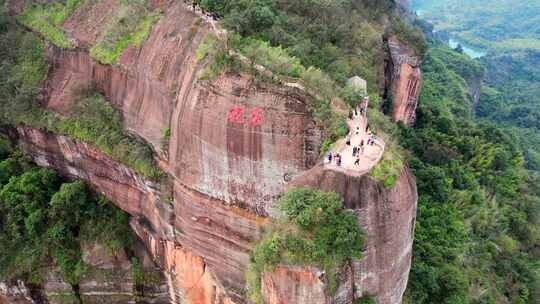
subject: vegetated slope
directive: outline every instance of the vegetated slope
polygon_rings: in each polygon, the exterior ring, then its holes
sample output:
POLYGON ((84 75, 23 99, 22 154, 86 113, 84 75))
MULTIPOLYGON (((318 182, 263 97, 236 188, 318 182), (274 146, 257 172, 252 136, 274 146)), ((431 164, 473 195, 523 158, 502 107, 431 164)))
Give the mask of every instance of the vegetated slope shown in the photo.
POLYGON ((401 22, 395 14, 397 4, 393 1, 350 1, 311 1, 307 0, 293 1, 271 0, 246 1, 240 0, 226 1, 222 0, 197 0, 201 6, 224 17, 225 26, 244 37, 250 37, 268 42, 274 46, 281 46, 290 54, 299 59, 301 63, 307 67, 312 66, 323 70, 341 85, 354 74, 367 80, 370 92, 377 92, 382 88, 384 80, 384 45, 382 39, 385 29, 383 18, 388 16, 393 25, 389 27, 411 46, 417 48, 420 55, 425 49, 419 32, 401 22))
POLYGON ((522 151, 507 129, 488 122, 474 122, 471 109, 473 105, 466 79, 471 76, 482 77, 482 69, 478 70, 478 63, 459 53, 450 49, 439 42, 434 44, 428 54, 423 67, 425 81, 419 108, 417 126, 413 129, 402 129, 400 143, 412 152, 410 164, 417 178, 419 195, 419 208, 415 237, 413 264, 405 303, 537 303, 540 293, 538 260, 540 193, 538 176, 526 170, 522 151))
POLYGON ((434 24, 438 36, 456 38, 461 42, 482 48, 489 53, 479 60, 487 71, 476 113, 478 117, 501 124, 512 133, 524 151, 527 168, 534 170, 540 170, 540 118, 540 77, 538 71, 540 60, 540 1, 517 1, 495 0, 469 1, 456 0, 448 1, 418 0, 414 2, 415 9, 420 10, 422 18, 434 24))
POLYGON ((441 31, 459 40, 484 49, 533 49, 540 50, 540 2, 524 0, 479 0, 475 1, 459 0, 440 1, 432 0, 414 0, 413 5, 415 10, 420 11, 422 18, 428 20, 434 24, 437 31, 441 31))
POLYGON ((488 71, 481 97, 476 111, 479 118, 501 123, 514 134, 515 139, 526 152, 525 157, 528 169, 540 171, 540 74, 537 69, 540 64, 540 51, 536 50, 508 50, 503 52, 495 52, 480 60, 488 71))
MULTIPOLYGON (((91 302, 99 301, 100 293, 112 288, 109 296, 128 301, 137 297, 142 298, 142 287, 149 283, 145 281, 146 271, 142 269, 138 259, 134 254, 135 246, 135 237, 129 226, 129 216, 103 197, 94 193, 81 181, 65 181, 53 170, 38 167, 31 162, 31 158, 13 146, 7 138, 0 135, 0 281, 9 287, 16 280, 21 280, 33 288, 47 282, 57 282, 58 284, 50 284, 42 290, 32 290, 30 295, 36 300, 46 292, 49 300, 62 300, 77 304, 82 300, 91 302), (122 277, 123 282, 114 282, 113 277, 122 277), (107 253, 100 257, 100 250, 107 253), (133 283, 133 290, 128 283, 133 283)), ((6 296, 16 302, 23 295, 6 291, 0 297, 6 296)), ((158 279, 149 284, 159 284, 159 273, 152 273, 152 277, 158 279)))

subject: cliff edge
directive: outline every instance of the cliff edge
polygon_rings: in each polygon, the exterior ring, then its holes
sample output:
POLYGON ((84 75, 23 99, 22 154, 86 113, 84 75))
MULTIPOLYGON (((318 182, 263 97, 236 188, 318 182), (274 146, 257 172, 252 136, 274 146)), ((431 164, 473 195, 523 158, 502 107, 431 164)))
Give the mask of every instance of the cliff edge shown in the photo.
MULTIPOLYGON (((17 127, 9 131, 40 166, 51 166, 67 177, 83 179, 132 216, 131 225, 163 272, 171 303, 246 303, 244 274, 255 242, 259 239, 277 197, 289 186, 309 186, 338 193, 343 197, 346 207, 353 210, 368 237, 363 260, 351 262, 343 272, 336 296, 324 294, 324 280, 314 268, 281 268, 263 278, 263 292, 268 303, 350 303, 363 296, 374 296, 380 304, 399 304, 407 282, 410 265, 417 197, 414 176, 405 168, 393 189, 388 189, 367 175, 355 177, 321 167, 319 156, 322 137, 309 109, 310 96, 300 89, 261 82, 245 72, 224 73, 211 80, 201 77, 208 65, 196 55, 200 45, 212 31, 211 25, 186 7, 182 1, 152 1, 153 5, 163 10, 161 18, 151 29, 148 39, 140 48, 128 46, 114 64, 100 64, 89 55, 88 47, 95 43, 107 20, 122 4, 116 0, 105 0, 77 11, 62 24, 66 34, 78 44, 76 48, 64 50, 48 43, 46 55, 51 68, 44 86, 44 104, 48 110, 68 116, 75 102, 73 93, 82 88, 94 88, 105 96, 121 115, 125 129, 149 143, 158 156, 159 165, 168 177, 163 181, 150 181, 91 145, 60 134, 55 134, 27 126, 17 127), (170 140, 163 146, 162 139, 166 130, 170 130, 170 140)), ((10 1, 14 12, 25 1, 10 1)), ((401 71, 414 70, 408 62, 402 62, 401 71)), ((398 83, 409 76, 399 76, 398 83)))

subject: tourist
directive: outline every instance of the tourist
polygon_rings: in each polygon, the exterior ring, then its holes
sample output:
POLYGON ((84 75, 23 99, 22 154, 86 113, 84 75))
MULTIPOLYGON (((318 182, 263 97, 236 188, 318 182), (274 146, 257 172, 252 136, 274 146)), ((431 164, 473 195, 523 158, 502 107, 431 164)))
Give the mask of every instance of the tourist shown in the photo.
POLYGON ((332 162, 332 158, 333 158, 332 152, 329 152, 328 157, 328 162, 331 163, 332 162))
POLYGON ((356 135, 359 135, 359 132, 360 128, 358 126, 356 129, 356 135))
POLYGON ((355 161, 354 165, 359 166, 360 162, 360 157, 358 156, 355 161))
POLYGON ((364 139, 362 139, 360 145, 362 148, 364 145, 364 139))
POLYGON ((351 141, 350 137, 347 137, 346 144, 346 145, 350 146, 351 145, 351 141))
POLYGON ((354 146, 353 149, 353 155, 352 153, 353 157, 356 156, 358 150, 356 146, 354 146))

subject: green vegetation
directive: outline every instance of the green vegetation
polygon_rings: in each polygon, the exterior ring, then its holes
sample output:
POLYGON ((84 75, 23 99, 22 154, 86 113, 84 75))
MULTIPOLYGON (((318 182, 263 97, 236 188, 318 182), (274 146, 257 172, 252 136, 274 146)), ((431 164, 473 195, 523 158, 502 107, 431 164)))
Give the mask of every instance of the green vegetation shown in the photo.
POLYGON ((368 81, 370 91, 376 92, 384 81, 382 68, 384 64, 383 37, 384 27, 380 21, 382 15, 394 11, 395 5, 394 1, 357 1, 347 0, 343 1, 307 0, 292 1, 262 0, 249 1, 243 0, 197 0, 202 7, 224 16, 224 26, 244 37, 254 38, 275 47, 280 47, 281 51, 293 56, 305 67, 312 67, 322 70, 341 86, 345 85, 346 80, 352 76, 357 75, 368 81))
POLYGON ((428 49, 428 45, 424 38, 422 30, 412 25, 408 22, 400 18, 396 18, 393 22, 392 32, 402 41, 406 42, 408 46, 414 49, 419 56, 423 57, 426 53, 428 49))
POLYGON ((393 188, 395 185, 399 176, 400 176, 404 165, 399 155, 397 155, 390 151, 385 151, 382 159, 379 164, 374 167, 370 173, 374 178, 383 183, 386 188, 393 188))
POLYGON ((114 19, 107 27, 105 31, 94 46, 90 50, 90 55, 102 64, 113 64, 117 59, 129 45, 140 48, 149 35, 153 25, 160 19, 161 15, 159 12, 150 12, 145 1, 129 1, 123 0, 117 14, 114 19))
POLYGON ((457 0, 445 1, 419 0, 415 2, 423 17, 434 23, 438 36, 446 40, 451 38, 486 51, 488 55, 475 62, 463 54, 463 48, 451 50, 440 42, 435 42, 423 66, 425 82, 420 103, 417 129, 403 131, 402 144, 414 152, 411 164, 417 177, 420 196, 413 265, 407 299, 411 303, 537 303, 540 295, 540 266, 537 245, 540 239, 538 212, 540 208, 539 170, 540 166, 540 115, 540 96, 537 66, 540 62, 537 45, 540 5, 534 1, 514 1, 492 0, 471 1, 457 0), (470 96, 469 88, 483 86, 479 102, 470 96), (474 122, 473 108, 480 122, 474 122))
POLYGON ((120 116, 102 96, 92 93, 79 96, 77 103, 69 117, 61 117, 44 109, 36 102, 39 92, 39 86, 46 76, 48 69, 43 53, 43 43, 32 34, 22 31, 12 21, 6 17, 2 28, 6 30, 0 33, 3 43, 0 50, 1 68, 8 73, 0 73, 0 121, 4 124, 18 125, 22 124, 31 126, 61 134, 66 134, 76 139, 88 142, 95 145, 102 151, 113 158, 131 167, 138 172, 153 180, 161 177, 161 173, 153 157, 153 151, 139 139, 127 135, 123 130, 120 116))
POLYGON ((354 302, 354 304, 376 304, 376 302, 374 298, 370 297, 364 297, 360 299, 359 299, 354 302))
POLYGON ((170 138, 171 134, 171 130, 170 128, 166 128, 163 133, 163 135, 161 139, 161 147, 163 151, 168 152, 170 138))
POLYGON ((435 29, 468 44, 485 49, 511 50, 522 49, 532 49, 539 50, 540 36, 540 5, 537 1, 519 0, 514 1, 500 0, 482 0, 478 1, 458 0, 441 1, 429 0, 418 0, 414 2, 415 9, 421 11, 421 16, 435 25, 435 29))
MULTIPOLYGON (((52 112, 47 111, 35 105, 29 105, 29 110, 18 112, 7 112, 10 117, 3 122, 15 125, 26 125, 46 130, 58 134, 64 134, 76 139, 93 144, 103 152, 112 158, 127 165, 148 178, 156 180, 162 177, 162 173, 153 157, 153 152, 148 145, 141 140, 124 133, 120 117, 107 101, 100 95, 96 94, 86 97, 82 97, 78 102, 72 114, 68 117, 62 117, 52 112)), ((13 108, 9 106, 5 109, 13 108)))
MULTIPOLYGON (((7 154, 0 158, 0 217, 0 247, 2 251, 0 258, 0 280, 4 281, 16 278, 22 278, 32 283, 40 283, 45 275, 44 270, 50 266, 51 257, 61 272, 65 281, 71 284, 77 284, 87 268, 81 257, 80 241, 97 241, 106 245, 112 251, 131 246, 134 239, 129 228, 129 217, 118 209, 112 207, 108 201, 102 197, 95 197, 81 181, 64 183, 53 170, 35 167, 24 154, 16 149, 7 154)), ((4 143, 8 140, 0 137, 0 142, 4 143)))
POLYGON ((75 45, 66 37, 62 27, 64 20, 76 10, 81 4, 81 0, 68 0, 64 3, 60 2, 56 2, 41 5, 37 4, 28 5, 24 10, 22 14, 18 16, 18 20, 24 25, 41 34, 46 39, 57 46, 63 48, 71 48, 75 45))
POLYGON ((418 111, 418 120, 415 129, 400 128, 400 144, 412 152, 409 163, 416 177, 419 195, 418 214, 413 252, 414 256, 405 303, 535 303, 539 292, 538 279, 539 269, 537 245, 540 239, 538 212, 540 204, 537 174, 526 170, 522 151, 506 130, 488 122, 474 122, 472 112, 473 100, 469 94, 469 86, 482 77, 484 72, 478 63, 436 42, 429 52, 423 66, 424 83, 418 111))
POLYGON ((312 265, 325 269, 329 293, 334 293, 337 288, 339 272, 342 266, 352 258, 361 259, 364 236, 358 225, 356 217, 351 211, 344 210, 341 198, 335 193, 328 193, 307 188, 297 188, 286 193, 279 201, 279 207, 285 216, 284 220, 273 227, 273 231, 269 232, 256 246, 246 275, 251 298, 256 303, 263 303, 260 292, 262 272, 271 271, 278 265, 312 265))
POLYGON ((238 71, 241 66, 238 57, 231 54, 229 44, 229 37, 227 40, 221 39, 214 35, 211 34, 205 37, 205 38, 199 46, 196 53, 196 57, 198 61, 207 60, 210 62, 209 63, 204 71, 199 77, 202 80, 214 80, 225 72, 232 71, 238 71))

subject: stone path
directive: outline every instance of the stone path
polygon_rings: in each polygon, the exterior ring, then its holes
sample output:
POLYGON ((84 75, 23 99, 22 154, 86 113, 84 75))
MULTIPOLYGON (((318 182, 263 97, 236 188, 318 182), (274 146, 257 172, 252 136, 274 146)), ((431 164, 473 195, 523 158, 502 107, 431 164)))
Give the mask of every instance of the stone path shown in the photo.
POLYGON ((378 163, 382 157, 384 150, 384 142, 379 138, 377 136, 374 145, 367 145, 367 141, 369 137, 368 133, 366 133, 367 119, 364 115, 357 115, 347 121, 350 132, 348 136, 351 140, 351 145, 346 144, 347 138, 341 139, 336 143, 331 151, 334 157, 330 164, 328 160, 328 154, 324 156, 324 166, 331 169, 344 172, 348 174, 357 176, 362 175, 370 171, 372 167, 378 163), (364 154, 360 153, 360 160, 359 165, 355 165, 356 157, 353 157, 352 152, 354 146, 359 146, 363 138, 364 142, 364 154), (338 153, 342 156, 342 161, 341 166, 337 166, 335 155, 338 153), (356 134, 357 126, 359 129, 358 134, 356 134))

